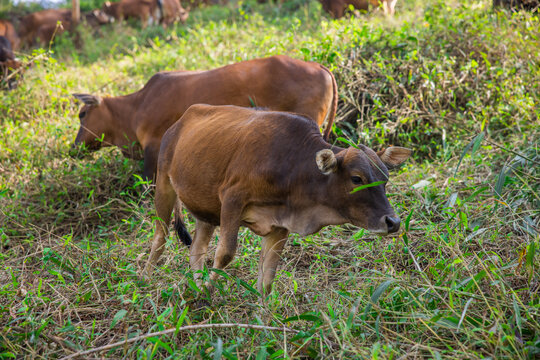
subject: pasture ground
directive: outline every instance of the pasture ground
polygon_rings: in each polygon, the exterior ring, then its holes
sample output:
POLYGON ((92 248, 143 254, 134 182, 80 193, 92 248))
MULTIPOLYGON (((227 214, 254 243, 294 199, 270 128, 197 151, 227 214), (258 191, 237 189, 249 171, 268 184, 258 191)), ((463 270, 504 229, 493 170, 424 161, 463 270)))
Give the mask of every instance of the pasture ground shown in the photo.
POLYGON ((193 10, 187 24, 168 29, 112 25, 95 33, 81 29, 82 46, 76 47, 70 38, 60 38, 50 50, 37 50, 25 57, 34 64, 16 90, 0 93, 0 358, 54 358, 171 328, 181 330, 171 335, 154 336, 84 358, 208 358, 219 359, 344 358, 403 359, 407 358, 530 359, 540 356, 539 246, 540 140, 540 24, 537 14, 494 12, 488 2, 401 1, 393 20, 374 14, 334 21, 321 14, 319 2, 290 1, 280 5, 259 5, 252 0, 193 10), (188 249, 171 235, 163 261, 148 284, 138 280, 153 233, 152 187, 140 180, 141 162, 123 158, 118 149, 106 148, 81 161, 66 155, 78 129, 78 108, 70 93, 89 92, 104 96, 125 94, 139 89, 155 71, 178 69, 206 69, 246 59, 281 53, 322 63, 335 73, 341 93, 334 142, 361 142, 376 148, 393 144, 414 148, 414 157, 390 179, 388 194, 397 212, 401 214, 403 232, 383 238, 350 226, 328 227, 310 237, 291 236, 271 294, 263 304, 254 290, 261 239, 242 229, 237 256, 220 281, 208 307, 197 306, 207 296, 194 286, 188 267, 188 249), (228 328, 182 331, 183 325, 241 323, 290 328, 299 332, 228 328))

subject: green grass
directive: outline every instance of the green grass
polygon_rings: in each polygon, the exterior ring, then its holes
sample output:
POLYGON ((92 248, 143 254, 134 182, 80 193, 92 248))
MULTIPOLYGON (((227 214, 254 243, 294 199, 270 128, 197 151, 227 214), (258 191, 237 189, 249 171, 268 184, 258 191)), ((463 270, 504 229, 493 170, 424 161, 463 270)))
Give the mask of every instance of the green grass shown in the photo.
POLYGON ((370 14, 334 22, 322 14, 318 2, 291 1, 280 6, 256 4, 252 1, 193 10, 187 23, 168 30, 118 25, 101 28, 96 35, 82 28, 80 48, 68 37, 58 39, 51 52, 36 50, 25 58, 34 62, 15 91, 0 91, 0 358, 55 358, 156 331, 190 324, 245 323, 292 328, 299 334, 243 329, 205 329, 145 339, 94 355, 109 358, 268 358, 471 358, 531 359, 540 356, 539 294, 540 124, 540 26, 538 16, 492 12, 487 1, 474 4, 432 0, 399 3, 395 19, 370 14), (351 226, 329 227, 310 237, 290 236, 271 295, 263 303, 254 292, 261 239, 242 229, 237 256, 217 286, 208 306, 200 306, 207 296, 195 287, 188 269, 188 249, 171 235, 162 263, 147 284, 139 280, 153 234, 153 190, 140 180, 141 163, 123 158, 118 149, 104 149, 81 161, 66 155, 78 129, 78 107, 69 94, 86 91, 104 96, 125 94, 139 89, 157 70, 206 69, 237 61, 281 53, 330 66, 339 83, 340 99, 334 136, 378 148, 392 144, 414 148, 414 158, 392 176, 388 191, 391 202, 402 219, 402 233, 384 238, 351 226))

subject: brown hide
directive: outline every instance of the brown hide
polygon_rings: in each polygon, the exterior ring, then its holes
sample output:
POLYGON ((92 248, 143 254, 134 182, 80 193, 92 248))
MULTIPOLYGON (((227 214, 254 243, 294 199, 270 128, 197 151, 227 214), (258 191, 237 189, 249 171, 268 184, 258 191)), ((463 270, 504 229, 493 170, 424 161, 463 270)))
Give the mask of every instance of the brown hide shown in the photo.
POLYGON ((12 50, 12 46, 10 41, 7 37, 0 35, 0 62, 7 62, 5 61, 15 60, 15 57, 12 50))
POLYGON ((351 4, 356 10, 368 11, 370 6, 370 5, 375 8, 381 6, 385 14, 389 15, 393 15, 394 13, 395 4, 398 0, 321 0, 322 6, 324 10, 330 14, 333 18, 337 19, 343 17, 346 11, 351 4))
POLYGON ((93 28, 96 28, 103 25, 110 23, 112 18, 107 14, 106 14, 101 10, 96 10, 98 9, 83 13, 82 17, 87 25, 93 28))
POLYGON ((0 83, 7 82, 7 88, 12 89, 16 87, 17 81, 15 77, 14 70, 21 68, 22 64, 15 57, 12 50, 10 40, 6 37, 0 35, 0 83))
POLYGON ((218 105, 256 106, 276 110, 298 112, 311 118, 320 126, 328 116, 327 137, 334 119, 337 103, 337 87, 331 72, 317 63, 301 61, 284 56, 274 56, 267 58, 246 61, 207 71, 186 71, 164 72, 154 75, 141 90, 130 95, 102 99, 89 95, 74 95, 85 102, 79 114, 81 125, 75 141, 75 145, 84 144, 88 149, 95 150, 102 146, 118 145, 127 156, 136 157, 140 145, 144 153, 144 177, 152 179, 155 173, 157 157, 162 136, 171 125, 178 120, 189 106, 199 103, 218 105), (103 142, 96 141, 103 136, 103 142))
POLYGON ((48 9, 33 13, 32 13, 22 18, 20 28, 20 34, 23 44, 31 46, 37 38, 42 46, 48 45, 56 31, 57 35, 62 32, 71 28, 71 10, 67 9, 48 9), (59 21, 61 25, 57 26, 59 21))
POLYGON ((20 39, 12 23, 6 20, 4 20, 0 19, 0 36, 3 36, 8 39, 11 45, 11 47, 13 51, 17 51, 19 49, 20 43, 20 39))
POLYGON ((122 15, 120 9, 121 9, 120 2, 116 2, 112 3, 108 1, 102 5, 102 9, 101 10, 106 14, 112 17, 117 20, 121 20, 122 19, 122 15))
POLYGON ((279 257, 268 253, 269 249, 282 249, 289 232, 307 235, 317 232, 324 226, 349 223, 383 234, 398 231, 400 221, 388 201, 384 187, 388 179, 388 167, 396 167, 409 157, 410 149, 390 148, 378 154, 366 147, 342 149, 324 141, 315 123, 305 117, 289 113, 257 110, 233 106, 214 106, 197 104, 189 108, 180 120, 170 127, 163 137, 159 158, 155 200, 157 215, 164 223, 156 222, 156 231, 147 268, 149 273, 162 252, 172 209, 177 197, 195 217, 197 230, 206 228, 207 237, 203 239, 196 233, 191 249, 190 262, 194 270, 201 270, 207 246, 215 226, 221 226, 213 268, 222 269, 231 261, 236 250, 237 235, 240 226, 246 226, 263 239, 259 277, 259 291, 269 291, 279 257), (358 186, 377 182, 382 183, 353 193, 358 186))
POLYGON ((165 27, 171 24, 179 21, 183 24, 187 20, 189 13, 183 8, 178 0, 163 0, 162 3, 163 14, 159 15, 161 16, 160 23, 165 27))
POLYGON ((149 24, 149 20, 154 17, 154 13, 156 8, 156 0, 121 0, 120 2, 114 3, 107 2, 103 4, 102 11, 120 21, 131 18, 140 20, 143 28, 149 24))

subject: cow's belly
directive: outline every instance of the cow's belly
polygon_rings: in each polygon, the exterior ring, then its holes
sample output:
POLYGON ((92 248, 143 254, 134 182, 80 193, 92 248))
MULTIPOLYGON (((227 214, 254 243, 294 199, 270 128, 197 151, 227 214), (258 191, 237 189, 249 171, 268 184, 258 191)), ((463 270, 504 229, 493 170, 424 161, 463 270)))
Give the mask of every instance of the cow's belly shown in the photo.
POLYGON ((256 234, 260 236, 264 236, 268 234, 272 231, 272 228, 277 226, 281 227, 277 218, 277 214, 279 211, 276 206, 249 206, 242 215, 242 225, 247 227, 256 234))
POLYGON ((215 190, 208 188, 198 188, 185 183, 184 181, 177 182, 173 181, 173 187, 178 197, 186 209, 197 219, 215 226, 219 226, 220 224, 221 204, 215 190))

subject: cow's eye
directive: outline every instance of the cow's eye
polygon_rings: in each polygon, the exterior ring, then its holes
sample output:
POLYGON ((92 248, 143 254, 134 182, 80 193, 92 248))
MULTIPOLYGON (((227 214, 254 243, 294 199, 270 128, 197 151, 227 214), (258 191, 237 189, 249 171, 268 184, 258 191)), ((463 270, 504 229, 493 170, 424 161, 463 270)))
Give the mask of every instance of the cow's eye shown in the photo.
POLYGON ((85 117, 86 113, 86 111, 83 111, 79 113, 79 119, 81 119, 81 120, 85 117))
POLYGON ((357 176, 352 176, 351 179, 353 183, 353 184, 358 185, 362 184, 363 182, 361 177, 357 176))

